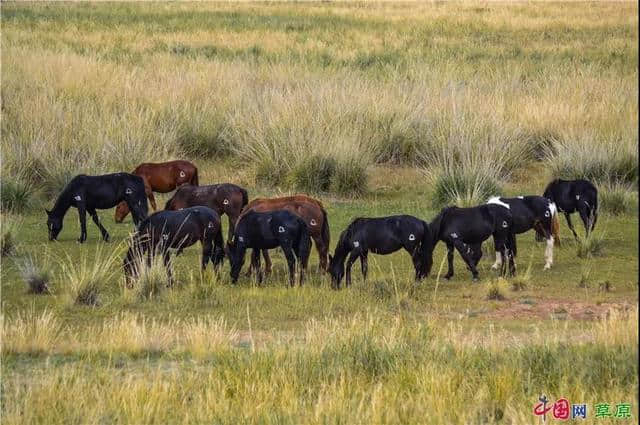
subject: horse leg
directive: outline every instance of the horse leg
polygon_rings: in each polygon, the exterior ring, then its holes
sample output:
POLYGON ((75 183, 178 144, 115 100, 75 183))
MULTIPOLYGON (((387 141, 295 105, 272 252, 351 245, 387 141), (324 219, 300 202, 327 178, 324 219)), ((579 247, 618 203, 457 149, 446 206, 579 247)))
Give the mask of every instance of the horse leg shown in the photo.
POLYGON ((321 236, 317 235, 318 236, 312 236, 313 241, 317 252, 319 257, 319 270, 323 271, 327 271, 327 265, 328 247, 324 243, 321 236))
POLYGON ((363 251, 363 252, 360 256, 361 267, 361 271, 363 276, 363 281, 365 281, 366 283, 368 271, 368 253, 367 251, 363 251))
POLYGON ((78 209, 79 218, 81 229, 81 234, 79 239, 78 240, 79 243, 83 243, 85 242, 87 238, 86 219, 86 210, 85 206, 83 204, 79 205, 77 209, 78 209))
POLYGON ((454 247, 453 243, 447 242, 447 247, 448 253, 447 251, 448 269, 447 274, 443 277, 448 280, 454 275, 453 261, 454 259, 454 247))
POLYGON ((473 281, 478 281, 478 272, 474 260, 473 254, 471 251, 471 247, 467 244, 458 239, 456 239, 453 243, 457 251, 458 251, 465 262, 473 277, 472 276, 473 281))
POLYGON ((295 258, 291 244, 283 244, 282 247, 288 264, 289 274, 289 283, 291 287, 294 287, 295 269, 295 258))
POLYGON ((482 244, 480 243, 481 244, 470 245, 470 248, 472 252, 472 256, 474 265, 477 267, 478 264, 483 255, 482 250, 482 244))
POLYGON ((592 227, 593 217, 592 215, 589 207, 583 203, 583 205, 578 207, 578 211, 581 219, 583 223, 585 230, 586 236, 588 236, 590 232, 592 227))
POLYGON ((224 243, 221 229, 216 234, 213 239, 213 247, 211 257, 211 261, 213 265, 215 271, 217 271, 221 264, 224 260, 224 243))
POLYGON ((573 226, 569 213, 565 212, 564 214, 568 225, 573 234, 575 239, 577 240, 579 239, 577 234, 573 226))
POLYGON ((550 234, 548 238, 546 240, 545 257, 545 261, 544 270, 546 270, 550 269, 553 262, 554 237, 550 234))
POLYGON ((88 211, 92 218, 94 223, 95 223, 101 232, 103 239, 105 242, 109 242, 109 235, 107 231, 101 223, 98 215, 95 209, 91 209, 93 210, 88 210, 88 211))
MULTIPOLYGON (((213 254, 213 243, 211 239, 206 239, 202 241, 203 248, 202 251, 201 266, 203 272, 205 270, 208 263, 211 259, 213 254)), ((214 263, 214 268, 216 268, 216 266, 214 263)), ((213 259, 212 262, 213 264, 213 259)))
POLYGON ((251 263, 250 268, 253 268, 256 272, 256 276, 258 284, 261 285, 263 281, 263 274, 261 269, 260 260, 260 250, 256 249, 255 248, 252 252, 251 263))
POLYGON ((353 264, 360 255, 360 251, 351 251, 347 260, 346 267, 346 285, 347 287, 351 285, 351 269, 353 264))
POLYGON ((263 257, 265 261, 265 273, 266 275, 270 275, 272 270, 272 263, 269 255, 268 250, 264 249, 266 250, 262 250, 263 257))
POLYGON ((152 191, 150 191, 147 195, 147 196, 154 211, 157 211, 157 206, 156 201, 154 195, 152 191))

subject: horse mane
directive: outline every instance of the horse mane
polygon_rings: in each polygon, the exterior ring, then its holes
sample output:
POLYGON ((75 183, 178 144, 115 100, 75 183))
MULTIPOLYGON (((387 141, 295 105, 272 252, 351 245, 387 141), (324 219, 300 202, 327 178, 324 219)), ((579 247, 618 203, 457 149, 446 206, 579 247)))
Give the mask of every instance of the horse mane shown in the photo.
POLYGON ((72 185, 78 176, 76 176, 71 180, 67 183, 58 196, 51 211, 55 216, 64 216, 71 205, 71 201, 69 199, 69 194, 72 190, 72 185))
POLYGON ((550 199, 551 193, 550 193, 552 188, 560 182, 560 179, 555 178, 557 179, 552 180, 546 187, 543 193, 543 196, 549 199, 550 199))

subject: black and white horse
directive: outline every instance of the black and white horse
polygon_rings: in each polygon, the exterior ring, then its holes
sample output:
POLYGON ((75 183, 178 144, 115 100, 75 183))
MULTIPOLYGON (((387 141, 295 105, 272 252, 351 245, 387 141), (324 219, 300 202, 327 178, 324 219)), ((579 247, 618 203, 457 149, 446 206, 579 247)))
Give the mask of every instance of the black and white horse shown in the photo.
POLYGON ((244 261, 245 254, 247 249, 253 249, 251 261, 252 270, 256 270, 258 282, 262 283, 263 275, 260 265, 260 256, 261 250, 271 249, 281 247, 285 255, 288 265, 290 286, 294 286, 295 267, 297 258, 300 268, 299 284, 302 285, 304 278, 304 273, 307 267, 311 246, 310 235, 305 222, 293 213, 285 210, 278 210, 262 213, 251 211, 241 216, 236 224, 233 239, 227 242, 226 252, 231 264, 231 282, 236 283, 244 261))
POLYGON ((476 266, 482 255, 480 247, 483 241, 493 236, 495 245, 504 260, 501 270, 503 276, 506 272, 506 262, 508 261, 510 274, 515 275, 515 267, 514 258, 517 253, 516 240, 514 231, 512 215, 508 208, 500 205, 489 204, 469 208, 448 207, 443 209, 429 225, 433 236, 433 247, 440 241, 446 242, 448 251, 448 271, 444 279, 450 279, 454 273, 453 265, 454 247, 459 252, 472 274, 474 281, 478 279, 478 273, 476 266))
POLYGON ((567 180, 557 179, 548 184, 544 192, 543 196, 555 203, 559 211, 564 213, 567 223, 575 238, 579 239, 571 221, 570 214, 578 212, 583 223, 587 235, 594 230, 598 215, 598 195, 596 187, 590 182, 586 180, 567 180))
MULTIPOLYGON (((515 234, 519 234, 524 233, 532 229, 536 230, 536 236, 546 240, 545 259, 544 271, 549 269, 553 262, 553 250, 555 241, 558 237, 559 224, 556 204, 544 197, 538 196, 520 196, 513 198, 493 197, 488 200, 486 204, 493 204, 502 206, 509 209, 512 215, 513 221, 513 230, 515 234)), ((495 263, 492 265, 492 269, 498 269, 502 264, 502 256, 500 251, 497 246, 495 247, 496 257, 495 263)), ((481 249, 480 245, 471 248, 475 251, 481 249)))
POLYGON ((82 243, 87 239, 86 220, 86 212, 90 214, 94 222, 101 232, 104 241, 109 241, 109 234, 99 220, 96 210, 113 208, 124 200, 132 213, 133 219, 136 227, 141 220, 146 218, 148 210, 143 179, 136 175, 125 173, 110 174, 96 176, 80 175, 76 176, 67 184, 58 197, 52 210, 46 210, 48 217, 47 224, 50 241, 55 240, 62 229, 64 216, 70 207, 77 207, 81 228, 81 234, 78 241, 82 243))
POLYGON ((429 275, 432 265, 433 238, 427 223, 415 217, 407 215, 394 216, 375 218, 356 218, 341 234, 333 256, 330 255, 329 271, 332 277, 332 286, 337 289, 345 272, 345 258, 346 260, 346 285, 351 286, 351 266, 360 257, 362 276, 366 280, 368 268, 368 255, 370 251, 375 254, 386 255, 403 249, 411 255, 415 270, 415 276, 416 282, 429 275))
POLYGON ((125 275, 129 283, 132 276, 138 276, 141 258, 147 254, 147 264, 150 268, 152 258, 157 255, 162 255, 169 279, 170 285, 173 280, 170 264, 171 250, 176 250, 176 256, 181 254, 184 249, 200 241, 202 245, 202 257, 201 264, 203 271, 211 260, 215 271, 224 260, 224 245, 222 233, 220 215, 210 208, 200 206, 182 209, 178 211, 161 211, 153 214, 141 222, 138 231, 133 237, 132 242, 124 261, 125 275))

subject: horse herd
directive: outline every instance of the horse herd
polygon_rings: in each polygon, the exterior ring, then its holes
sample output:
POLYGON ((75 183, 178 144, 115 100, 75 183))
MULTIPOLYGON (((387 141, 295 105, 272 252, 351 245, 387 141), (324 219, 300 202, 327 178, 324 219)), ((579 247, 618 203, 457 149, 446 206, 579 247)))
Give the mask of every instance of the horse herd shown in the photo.
POLYGON ((351 269, 354 262, 360 260, 363 277, 367 276, 369 252, 384 255, 403 249, 411 256, 417 281, 427 277, 431 271, 433 250, 440 240, 447 245, 448 271, 444 277, 449 280, 454 274, 453 264, 454 250, 459 252, 471 273, 474 281, 478 279, 477 265, 482 255, 481 244, 492 236, 497 259, 491 268, 500 269, 501 274, 515 275, 516 235, 534 229, 538 241, 546 240, 544 270, 552 266, 554 241, 558 241, 558 213, 563 212, 570 230, 577 237, 569 214, 578 212, 588 234, 595 226, 597 219, 597 188, 586 180, 553 180, 541 196, 493 197, 485 204, 468 208, 446 207, 429 223, 407 214, 375 218, 355 218, 341 234, 333 255, 329 255, 330 235, 327 213, 321 202, 305 195, 249 200, 247 191, 242 187, 229 183, 199 186, 197 167, 188 161, 173 161, 158 164, 142 164, 131 173, 119 173, 95 176, 78 175, 67 184, 58 197, 51 211, 47 210, 49 239, 54 241, 62 229, 64 215, 71 206, 78 210, 81 229, 79 243, 86 241, 86 212, 91 216, 106 242, 110 235, 101 223, 96 210, 116 207, 115 222, 121 222, 131 212, 136 229, 124 261, 125 276, 129 284, 138 276, 144 261, 150 266, 153 256, 161 255, 171 284, 172 278, 170 259, 173 251, 177 256, 186 248, 200 241, 202 245, 201 266, 204 270, 210 260, 216 270, 227 256, 230 262, 232 283, 236 283, 243 265, 246 251, 253 249, 248 273, 254 270, 260 283, 264 280, 259 257, 264 257, 266 274, 270 273, 272 264, 267 250, 279 247, 283 250, 289 268, 289 284, 293 286, 297 261, 299 272, 299 284, 303 283, 310 253, 312 238, 319 256, 319 267, 331 275, 333 288, 338 289, 345 274, 347 287, 351 284, 351 269), (157 207, 153 192, 166 193, 174 190, 174 194, 166 204, 165 209, 148 216, 147 197, 155 211, 157 207), (227 244, 223 241, 221 217, 224 213, 228 216, 229 224, 227 244))

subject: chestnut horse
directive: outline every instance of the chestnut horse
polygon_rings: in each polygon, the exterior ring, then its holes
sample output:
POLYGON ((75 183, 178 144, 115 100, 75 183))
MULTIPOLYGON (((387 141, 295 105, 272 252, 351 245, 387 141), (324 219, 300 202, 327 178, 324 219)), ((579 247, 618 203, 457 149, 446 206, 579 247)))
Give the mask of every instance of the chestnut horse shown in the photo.
POLYGON ((219 215, 226 214, 229 220, 228 236, 230 241, 234 233, 235 225, 243 209, 247 205, 248 199, 248 195, 246 190, 239 186, 228 183, 201 186, 185 185, 178 188, 171 199, 166 202, 165 210, 178 210, 189 207, 198 206, 206 206, 216 211, 219 215))
MULTIPOLYGON (((315 244, 316 250, 318 251, 320 267, 323 270, 327 270, 328 264, 328 252, 330 245, 330 238, 329 225, 326 212, 321 202, 313 198, 303 195, 297 195, 288 197, 274 198, 257 198, 251 201, 242 211, 241 217, 251 211, 260 212, 266 212, 278 210, 287 210, 298 216, 304 221, 315 244)), ((271 269, 271 261, 267 250, 263 250, 266 272, 269 273, 271 269)))
MULTIPOLYGON (((198 179, 198 171, 196 166, 190 162, 181 160, 160 163, 145 163, 141 164, 134 170, 132 174, 139 176, 143 179, 145 187, 145 192, 151 204, 154 211, 158 209, 153 192, 163 193, 167 193, 186 183, 197 186, 199 184, 198 179)), ((117 207, 115 213, 115 222, 120 224, 129 213, 129 208, 125 202, 121 202, 117 207)))

